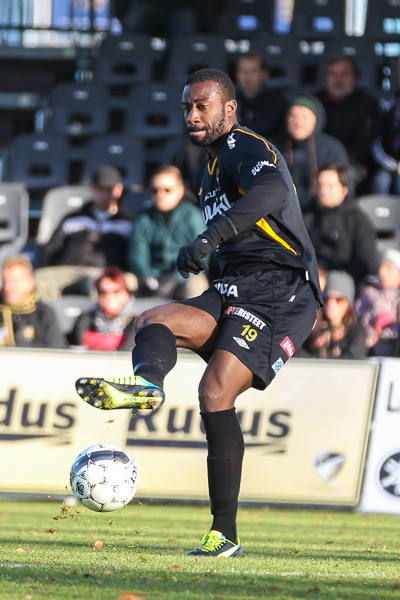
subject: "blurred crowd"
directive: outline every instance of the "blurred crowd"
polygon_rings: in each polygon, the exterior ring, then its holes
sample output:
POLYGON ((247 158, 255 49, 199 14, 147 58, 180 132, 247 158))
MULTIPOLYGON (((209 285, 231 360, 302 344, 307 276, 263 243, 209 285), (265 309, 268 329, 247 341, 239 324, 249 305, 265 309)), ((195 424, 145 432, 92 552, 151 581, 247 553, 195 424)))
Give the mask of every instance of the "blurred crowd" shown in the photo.
MULTIPOLYGON (((325 303, 312 334, 296 355, 302 357, 360 359, 370 356, 398 356, 400 320, 400 250, 394 245, 380 253, 376 229, 357 201, 358 196, 368 194, 400 194, 400 91, 382 105, 373 95, 358 86, 359 68, 352 56, 335 55, 326 63, 325 87, 314 94, 299 92, 292 96, 268 86, 269 70, 258 53, 249 50, 238 58, 235 71, 239 122, 265 137, 275 145, 285 157, 297 191, 306 226, 316 252, 325 303)), ((82 346, 94 350, 130 349, 134 344, 133 327, 141 300, 160 301, 180 300, 200 294, 218 274, 217 262, 211 256, 209 272, 184 280, 177 271, 175 263, 179 248, 193 239, 206 227, 191 186, 192 178, 206 157, 206 150, 187 143, 178 151, 173 164, 161 167, 151 175, 147 198, 140 212, 133 217, 124 211, 124 190, 121 173, 114 166, 104 165, 95 172, 92 182, 92 198, 79 210, 66 215, 42 250, 39 267, 34 270, 28 256, 20 255, 6 259, 2 265, 0 345, 7 346, 50 347, 82 346), (90 298, 92 302, 68 328, 62 326, 57 315, 57 302, 66 296, 90 298)), ((138 2, 136 14, 126 15, 134 31, 136 20, 145 19, 146 4, 138 2)))

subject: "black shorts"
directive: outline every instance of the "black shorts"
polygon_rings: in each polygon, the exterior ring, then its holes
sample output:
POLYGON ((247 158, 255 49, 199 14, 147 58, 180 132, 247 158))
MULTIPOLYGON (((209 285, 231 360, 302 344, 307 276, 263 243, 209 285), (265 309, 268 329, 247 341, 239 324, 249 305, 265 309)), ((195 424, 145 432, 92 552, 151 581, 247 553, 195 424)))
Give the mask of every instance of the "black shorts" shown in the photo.
MULTIPOLYGON (((179 303, 198 308, 210 314, 219 325, 219 334, 214 347, 226 350, 238 357, 240 361, 252 371, 254 377, 252 387, 262 390, 267 387, 286 362, 304 342, 311 332, 317 316, 317 303, 309 283, 297 272, 272 266, 260 271, 254 272, 244 276, 224 278, 216 282, 200 296, 179 303)), ((207 363, 213 354, 198 353, 207 363)))

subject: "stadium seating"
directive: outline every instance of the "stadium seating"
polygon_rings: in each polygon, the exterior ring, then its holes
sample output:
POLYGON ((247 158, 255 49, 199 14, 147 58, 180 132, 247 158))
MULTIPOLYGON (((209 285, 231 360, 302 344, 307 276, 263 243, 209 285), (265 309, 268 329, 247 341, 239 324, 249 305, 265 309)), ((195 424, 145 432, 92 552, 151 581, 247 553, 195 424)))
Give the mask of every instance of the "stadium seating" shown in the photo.
POLYGON ((400 32, 400 3, 396 0, 369 0, 367 9, 366 28, 365 34, 374 40, 382 41, 390 39, 398 42, 398 36, 400 32))
POLYGON ((51 97, 51 105, 53 113, 50 126, 53 132, 66 135, 75 136, 85 136, 106 133, 108 129, 108 94, 105 86, 99 83, 65 83, 57 86, 53 89, 51 97))
POLYGON ((365 196, 358 198, 358 203, 360 207, 369 217, 373 223, 377 231, 378 237, 378 250, 381 252, 389 248, 400 249, 400 196, 379 194, 365 196))
POLYGON ((30 189, 44 189, 59 186, 67 183, 68 173, 68 144, 64 137, 53 134, 21 134, 14 139, 10 146, 9 180, 13 182, 22 183, 30 189))
POLYGON ((182 93, 182 88, 169 83, 154 83, 140 84, 132 90, 130 97, 128 112, 128 119, 126 132, 146 139, 163 138, 180 135, 184 132, 184 123, 181 105, 182 93))
POLYGON ((314 39, 326 39, 344 36, 345 32, 345 12, 346 0, 325 0, 321 1, 311 0, 295 0, 291 33, 298 38, 307 40, 314 39))
POLYGON ((93 309, 96 305, 96 301, 86 296, 71 295, 69 296, 64 296, 51 302, 50 304, 56 313, 61 330, 63 334, 67 335, 71 333, 76 322, 80 315, 93 309))
POLYGON ((51 189, 45 194, 43 201, 42 212, 39 224, 38 233, 36 238, 36 242, 42 245, 47 243, 50 239, 55 230, 66 215, 72 212, 79 210, 85 202, 91 198, 91 186, 63 186, 51 189))
POLYGON ((150 81, 152 77, 153 65, 155 58, 155 53, 151 46, 151 37, 144 35, 132 35, 125 34, 117 36, 107 36, 101 44, 96 63, 95 76, 97 81, 110 85, 132 85, 138 82, 150 81))
POLYGON ((28 213, 29 197, 24 185, 13 183, 2 183, 0 186, 0 265, 5 258, 18 253, 23 249, 27 240, 28 228, 28 213))
POLYGON ((266 33, 270 34, 273 30, 274 6, 274 2, 267 2, 264 0, 230 0, 226 8, 221 15, 217 27, 217 32, 227 38, 237 39, 246 38, 253 38, 266 33))
POLYGON ((111 134, 93 138, 86 148, 85 152, 86 156, 83 179, 85 183, 90 182, 95 171, 102 165, 111 165, 119 169, 123 177, 122 181, 125 187, 137 186, 142 187, 144 178, 144 149, 142 141, 131 136, 120 134, 111 134))
POLYGON ((268 81, 268 86, 272 88, 295 87, 301 86, 302 82, 302 68, 301 55, 298 41, 287 36, 268 36, 268 37, 256 39, 251 41, 251 49, 258 52, 262 56, 270 71, 270 77, 268 81))
POLYGON ((189 75, 198 69, 212 67, 224 71, 228 69, 228 56, 225 47, 224 37, 209 35, 187 35, 176 38, 173 42, 167 70, 167 81, 182 84, 183 86, 189 75))

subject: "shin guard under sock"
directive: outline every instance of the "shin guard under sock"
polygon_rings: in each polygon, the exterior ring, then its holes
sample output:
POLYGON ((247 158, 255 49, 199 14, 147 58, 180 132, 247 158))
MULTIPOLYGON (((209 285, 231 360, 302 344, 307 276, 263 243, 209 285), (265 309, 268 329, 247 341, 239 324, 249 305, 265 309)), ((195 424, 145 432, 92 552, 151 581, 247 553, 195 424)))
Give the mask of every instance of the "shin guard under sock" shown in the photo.
POLYGON ((164 379, 167 373, 175 366, 177 359, 176 341, 174 335, 170 329, 162 324, 153 323, 145 326, 136 333, 135 340, 136 344, 132 351, 132 358, 134 371, 135 375, 140 376, 152 383, 162 388, 164 379))
POLYGON ((201 413, 206 433, 208 448, 208 477, 211 511, 213 518, 212 528, 223 533, 232 543, 237 543, 236 519, 243 457, 244 453, 244 444, 243 435, 234 408, 228 410, 206 413, 201 413))

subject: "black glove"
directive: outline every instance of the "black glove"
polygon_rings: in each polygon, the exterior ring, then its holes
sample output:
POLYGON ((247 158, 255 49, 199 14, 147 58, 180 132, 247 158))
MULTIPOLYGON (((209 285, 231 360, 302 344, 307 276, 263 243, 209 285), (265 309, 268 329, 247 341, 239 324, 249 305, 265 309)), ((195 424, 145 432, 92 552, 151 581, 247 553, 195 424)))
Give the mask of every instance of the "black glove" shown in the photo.
POLYGON ((227 215, 223 215, 216 223, 212 225, 194 240, 180 249, 177 260, 177 268, 181 275, 186 279, 189 277, 189 273, 198 274, 202 271, 208 269, 208 266, 204 259, 210 253, 222 242, 237 234, 237 231, 234 225, 227 215))
POLYGON ((213 245, 204 237, 198 237, 191 242, 180 249, 177 260, 177 268, 179 272, 185 279, 189 279, 189 273, 198 274, 202 271, 208 269, 208 266, 204 259, 209 254, 214 250, 213 245))

